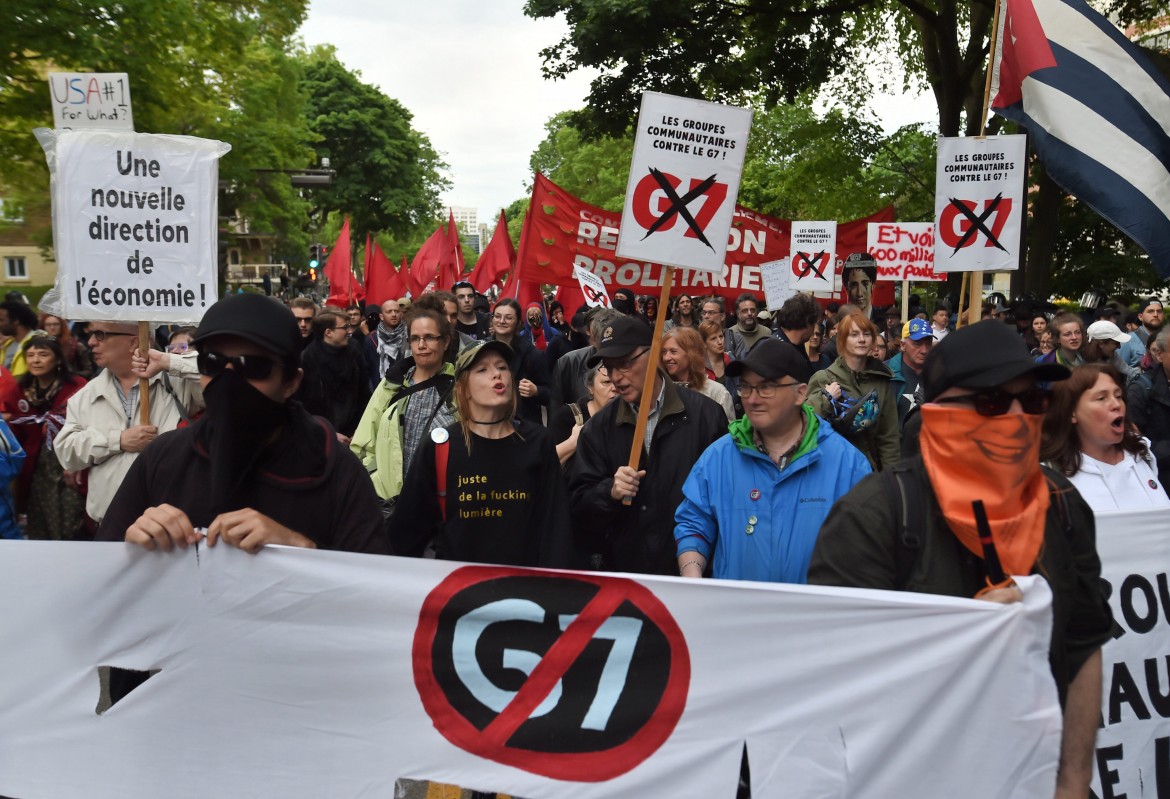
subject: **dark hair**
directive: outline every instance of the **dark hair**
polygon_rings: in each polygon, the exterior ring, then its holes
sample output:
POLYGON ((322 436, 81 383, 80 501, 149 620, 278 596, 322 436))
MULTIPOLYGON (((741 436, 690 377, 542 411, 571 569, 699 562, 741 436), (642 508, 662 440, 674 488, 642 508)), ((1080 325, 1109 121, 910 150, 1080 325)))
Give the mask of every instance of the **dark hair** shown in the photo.
POLYGON ((518 301, 510 297, 498 300, 493 308, 493 312, 502 306, 511 308, 515 311, 518 323, 520 320, 525 318, 525 314, 518 301))
POLYGON ((195 326, 180 326, 171 331, 170 335, 168 337, 168 344, 173 343, 176 337, 184 334, 193 337, 197 329, 195 326))
POLYGON ((790 330, 799 330, 816 324, 822 315, 817 303, 810 295, 803 293, 797 293, 787 299, 775 313, 773 317, 779 328, 790 330))
POLYGON ((847 262, 842 266, 842 276, 843 282, 847 283, 849 278, 849 272, 856 270, 863 271, 869 279, 871 283, 875 282, 877 277, 877 270, 876 265, 871 262, 867 264, 862 262, 855 262, 851 264, 847 262))
POLYGON ((315 316, 311 323, 311 335, 316 338, 323 338, 326 331, 336 327, 340 321, 341 325, 345 325, 347 321, 340 313, 333 311, 323 311, 315 316))
POLYGON ((6 311, 10 320, 29 330, 36 330, 38 322, 36 313, 27 305, 21 302, 13 301, 6 301, 0 304, 0 308, 6 311))
POLYGON ((749 292, 744 292, 736 298, 735 305, 735 310, 738 315, 739 308, 742 303, 746 301, 752 301, 758 310, 760 302, 756 296, 749 292))
POLYGON ((443 306, 443 310, 445 313, 445 304, 449 302, 458 304, 454 294, 451 292, 443 290, 437 290, 429 293, 430 295, 439 301, 443 306))
POLYGON ((1087 363, 1074 368, 1069 379, 1052 383, 1052 398, 1043 422, 1043 428, 1040 457, 1054 468, 1067 476, 1075 475, 1081 468, 1083 461, 1080 438, 1072 417, 1080 398, 1095 385, 1100 375, 1107 375, 1122 391, 1122 402, 1124 409, 1124 435, 1118 446, 1124 451, 1150 461, 1150 454, 1138 433, 1132 428, 1128 408, 1124 398, 1125 380, 1113 366, 1103 363, 1087 363))
POLYGON ((699 316, 699 307, 696 303, 694 298, 690 294, 683 293, 673 298, 674 310, 670 320, 676 325, 680 324, 681 318, 681 314, 678 308, 678 304, 684 297, 691 301, 692 307, 690 314, 691 323, 693 324, 696 317, 699 316))
MULTIPOLYGON (((68 379, 71 373, 60 342, 55 338, 47 334, 38 334, 30 337, 23 345, 23 349, 26 354, 29 349, 43 349, 52 352, 57 362, 56 367, 57 377, 62 384, 68 379)), ((23 390, 31 385, 35 378, 29 371, 19 376, 18 383, 23 390)))
POLYGON ((409 339, 413 322, 421 318, 430 319, 436 323, 441 337, 450 341, 452 334, 452 327, 449 320, 444 311, 437 311, 431 303, 422 302, 428 295, 423 295, 418 302, 413 303, 409 309, 405 312, 403 322, 407 339, 409 339))

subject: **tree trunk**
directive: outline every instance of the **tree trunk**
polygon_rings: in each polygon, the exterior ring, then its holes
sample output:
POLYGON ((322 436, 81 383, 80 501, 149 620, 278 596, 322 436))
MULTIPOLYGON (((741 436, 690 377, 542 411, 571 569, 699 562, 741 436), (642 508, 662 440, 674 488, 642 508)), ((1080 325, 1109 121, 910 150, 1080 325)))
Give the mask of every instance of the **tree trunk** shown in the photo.
POLYGON ((1064 195, 1062 191, 1051 179, 1041 165, 1033 192, 1029 193, 1031 201, 1031 212, 1029 218, 1027 262, 1023 279, 1023 289, 1041 299, 1048 297, 1048 287, 1058 232, 1058 211, 1064 195))

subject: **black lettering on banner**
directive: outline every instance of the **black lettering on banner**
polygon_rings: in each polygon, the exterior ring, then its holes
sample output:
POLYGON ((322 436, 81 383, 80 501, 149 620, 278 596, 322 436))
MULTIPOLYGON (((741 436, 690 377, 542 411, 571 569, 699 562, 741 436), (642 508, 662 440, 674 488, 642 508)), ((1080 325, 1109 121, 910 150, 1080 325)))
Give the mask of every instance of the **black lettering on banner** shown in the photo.
POLYGON ((1096 749, 1097 770, 1102 790, 1102 799, 1127 799, 1126 794, 1115 794, 1113 789, 1120 781, 1120 774, 1118 770, 1110 767, 1110 762, 1123 759, 1123 746, 1120 744, 1096 749))
POLYGON ((1109 698, 1109 716, 1108 723, 1112 725, 1121 721, 1122 704, 1128 704, 1136 717, 1141 720, 1149 720, 1151 715, 1138 687, 1131 674, 1127 665, 1123 662, 1118 662, 1113 665, 1109 698))
POLYGON ((464 567, 453 572, 428 595, 421 611, 413 649, 415 683, 424 707, 438 730, 447 740, 472 754, 556 779, 590 782, 612 779, 643 762, 669 737, 684 708, 690 675, 689 657, 681 631, 661 602, 645 587, 631 580, 588 575, 565 576, 498 567, 464 567))
POLYGON ((1121 589, 1121 600, 1122 612, 1128 627, 1135 632, 1141 634, 1148 633, 1156 625, 1158 612, 1157 600, 1153 587, 1143 575, 1137 574, 1131 574, 1123 581, 1121 589), (1135 592, 1140 592, 1145 604, 1144 613, 1140 614, 1134 605, 1133 598, 1135 592))

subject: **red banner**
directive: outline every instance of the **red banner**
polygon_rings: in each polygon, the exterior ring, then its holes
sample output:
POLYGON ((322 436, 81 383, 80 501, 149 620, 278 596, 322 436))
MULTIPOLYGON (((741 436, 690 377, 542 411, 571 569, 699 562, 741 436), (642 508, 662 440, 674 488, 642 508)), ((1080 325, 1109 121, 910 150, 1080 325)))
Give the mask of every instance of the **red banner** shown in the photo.
MULTIPOLYGON (((574 281, 571 270, 575 263, 596 273, 611 292, 618 287, 627 287, 639 294, 658 294, 665 268, 655 263, 622 260, 616 257, 621 211, 610 211, 586 204, 537 172, 531 204, 516 266, 523 279, 562 286, 574 281)), ((790 221, 775 219, 738 206, 726 245, 725 269, 721 275, 676 268, 673 294, 718 295, 732 301, 744 291, 764 296, 760 264, 789 259, 790 221)), ((853 252, 865 252, 868 223, 895 221, 892 205, 870 216, 837 225, 838 260, 853 252)), ((893 303, 893 283, 875 285, 874 305, 893 303)))

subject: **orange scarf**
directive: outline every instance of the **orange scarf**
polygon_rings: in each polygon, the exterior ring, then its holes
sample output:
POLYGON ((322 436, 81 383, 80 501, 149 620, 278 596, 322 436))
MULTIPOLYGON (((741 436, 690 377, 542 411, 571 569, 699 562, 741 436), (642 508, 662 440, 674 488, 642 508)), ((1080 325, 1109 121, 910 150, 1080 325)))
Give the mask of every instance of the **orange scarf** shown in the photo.
POLYGON ((971 502, 983 500, 996 549, 1005 575, 1030 575, 1043 542, 1046 516, 1050 500, 1047 482, 1038 462, 1042 415, 1018 414, 984 417, 971 408, 926 404, 921 407, 922 419, 920 442, 927 475, 949 527, 966 548, 981 558, 983 554, 971 502))

